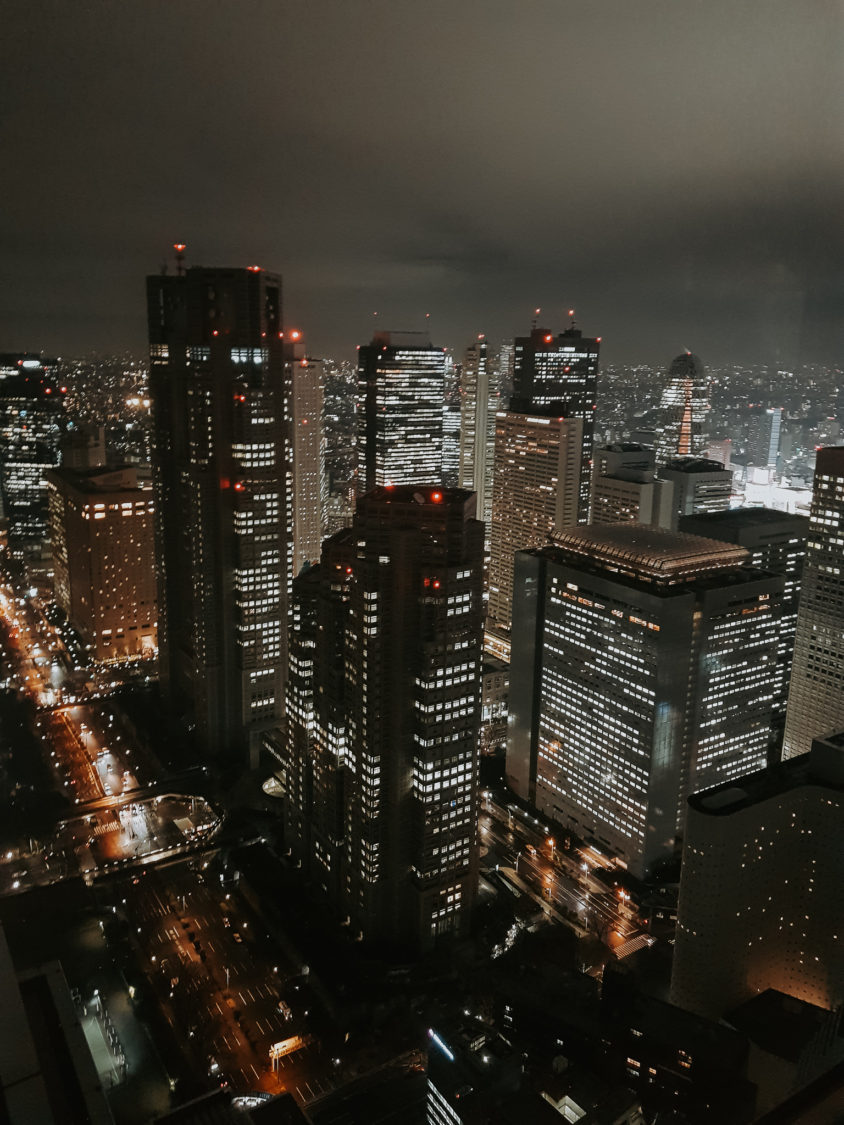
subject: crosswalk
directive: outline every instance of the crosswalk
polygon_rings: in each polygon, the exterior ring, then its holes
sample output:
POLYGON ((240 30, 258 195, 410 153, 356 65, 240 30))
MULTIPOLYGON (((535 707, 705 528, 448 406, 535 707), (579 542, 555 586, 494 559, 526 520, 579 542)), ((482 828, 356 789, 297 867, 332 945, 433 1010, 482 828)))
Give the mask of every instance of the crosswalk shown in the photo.
POLYGON ((655 943, 656 939, 648 935, 641 934, 630 939, 614 949, 614 952, 617 959, 621 960, 645 947, 650 947, 655 943))

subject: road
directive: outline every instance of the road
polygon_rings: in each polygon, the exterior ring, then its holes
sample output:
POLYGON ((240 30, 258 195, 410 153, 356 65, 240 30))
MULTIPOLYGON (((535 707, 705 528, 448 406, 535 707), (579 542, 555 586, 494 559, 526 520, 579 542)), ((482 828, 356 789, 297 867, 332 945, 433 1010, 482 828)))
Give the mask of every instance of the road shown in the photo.
POLYGON ((592 868, 581 851, 567 852, 556 844, 547 827, 538 819, 498 803, 490 796, 484 795, 479 823, 482 846, 493 851, 503 864, 510 866, 541 901, 551 903, 560 913, 571 915, 577 926, 592 930, 611 948, 621 945, 641 930, 639 921, 620 895, 611 892, 591 875, 592 868))
POLYGON ((153 869, 123 886, 121 905, 143 968, 195 1074, 207 1076, 208 1085, 227 1084, 235 1093, 291 1091, 303 1105, 320 1098, 335 1088, 343 1070, 342 1060, 327 1055, 316 1031, 320 1018, 301 966, 282 957, 237 890, 223 890, 216 876, 200 865, 180 863, 163 870, 153 869), (299 1036, 306 1045, 278 1060, 275 1071, 270 1061, 270 1045, 299 1036))

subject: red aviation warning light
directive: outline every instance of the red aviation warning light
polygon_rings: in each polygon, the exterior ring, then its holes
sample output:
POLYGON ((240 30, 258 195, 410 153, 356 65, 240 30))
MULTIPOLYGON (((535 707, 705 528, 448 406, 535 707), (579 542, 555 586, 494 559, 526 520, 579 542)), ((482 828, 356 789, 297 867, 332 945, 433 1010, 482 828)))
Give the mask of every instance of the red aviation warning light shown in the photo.
POLYGON ((247 267, 247 271, 255 273, 261 272, 261 267, 257 265, 251 265, 247 267))
POLYGON ((442 502, 442 493, 439 491, 434 491, 431 495, 431 500, 436 503, 442 502))
POLYGON ((293 340, 300 340, 302 333, 298 330, 292 330, 290 333, 290 338, 293 340))

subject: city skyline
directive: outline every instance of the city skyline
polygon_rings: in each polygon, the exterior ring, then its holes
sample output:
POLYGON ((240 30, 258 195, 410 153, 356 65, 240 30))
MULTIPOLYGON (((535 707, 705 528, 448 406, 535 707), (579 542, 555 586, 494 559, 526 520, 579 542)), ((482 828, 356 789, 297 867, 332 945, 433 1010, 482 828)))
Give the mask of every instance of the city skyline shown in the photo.
POLYGON ((706 361, 825 362, 837 356, 842 338, 838 230, 831 217, 844 154, 828 107, 841 100, 841 10, 820 0, 811 19, 793 5, 665 4, 587 6, 551 3, 427 6, 376 1, 365 5, 249 6, 238 23, 193 2, 166 11, 63 8, 42 1, 8 14, 7 36, 16 46, 4 68, 4 147, 19 172, 7 186, 4 291, 9 294, 0 326, 0 348, 74 354, 143 348, 137 278, 160 265, 173 241, 184 240, 191 265, 254 264, 285 271, 290 321, 307 327, 315 355, 348 355, 377 328, 429 331, 455 353, 482 331, 492 340, 517 334, 536 305, 555 323, 569 306, 604 335, 606 362, 661 362, 687 346, 706 361), (242 174, 246 167, 279 190, 257 201, 242 174), (29 67, 34 57, 46 78, 33 83, 29 67))

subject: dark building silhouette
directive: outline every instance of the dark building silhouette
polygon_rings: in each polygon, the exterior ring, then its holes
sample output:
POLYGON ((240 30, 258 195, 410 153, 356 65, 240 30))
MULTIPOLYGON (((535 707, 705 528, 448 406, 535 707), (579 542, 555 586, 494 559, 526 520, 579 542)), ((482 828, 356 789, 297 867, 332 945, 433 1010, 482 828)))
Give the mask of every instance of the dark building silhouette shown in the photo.
POLYGON ((274 725, 282 714, 288 589, 292 563, 291 498, 285 475, 290 462, 281 312, 281 278, 251 266, 247 269, 190 269, 178 276, 152 276, 147 281, 150 351, 150 387, 154 424, 154 469, 157 557, 159 568, 159 643, 162 686, 170 702, 195 730, 201 746, 211 755, 256 753, 261 732, 274 725))
POLYGON ((476 495, 465 490, 406 486, 377 489, 359 499, 353 525, 324 542, 320 564, 294 580, 288 690, 288 732, 286 772, 288 844, 336 909, 364 939, 425 949, 442 936, 466 932, 477 879, 477 764, 482 656, 483 525, 474 518, 476 495))

